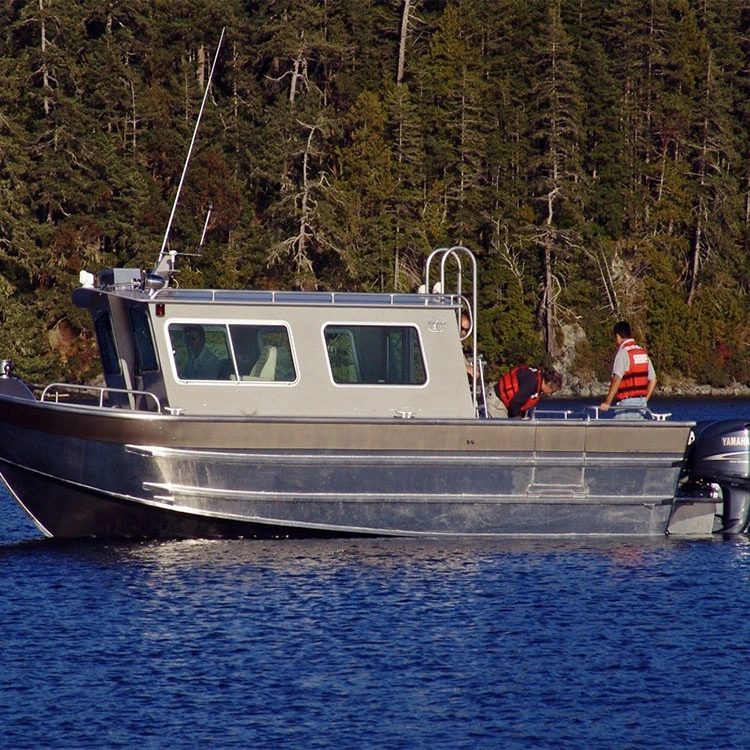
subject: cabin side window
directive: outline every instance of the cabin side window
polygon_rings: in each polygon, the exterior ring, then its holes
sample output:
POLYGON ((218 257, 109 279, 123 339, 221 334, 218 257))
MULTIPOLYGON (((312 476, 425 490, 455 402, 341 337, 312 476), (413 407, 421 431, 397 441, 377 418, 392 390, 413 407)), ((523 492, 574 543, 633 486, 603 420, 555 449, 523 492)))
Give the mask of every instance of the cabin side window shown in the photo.
POLYGON ((227 334, 225 325, 190 323, 170 324, 169 335, 178 376, 182 380, 229 380, 232 367, 227 334))
POLYGON ((282 382, 292 382, 297 379, 288 330, 283 324, 231 324, 229 327, 234 355, 240 380, 247 382, 259 381, 282 382))
POLYGON ((114 336, 111 318, 108 311, 102 310, 95 317, 94 323, 95 331, 103 369, 104 375, 118 375, 122 372, 114 336))
POLYGON ((201 324, 190 322, 170 324, 168 331, 178 376, 182 380, 227 380, 247 382, 292 382, 297 379, 288 331, 285 326, 278 324, 201 324))
POLYGON ((130 308, 130 316, 132 329, 138 355, 138 359, 141 370, 145 372, 158 370, 159 366, 148 316, 145 310, 141 308, 130 308))
POLYGON ((423 385, 426 381, 426 371, 417 329, 413 326, 397 325, 380 326, 360 325, 337 325, 325 326, 324 336, 332 378, 336 384, 366 384, 423 385))

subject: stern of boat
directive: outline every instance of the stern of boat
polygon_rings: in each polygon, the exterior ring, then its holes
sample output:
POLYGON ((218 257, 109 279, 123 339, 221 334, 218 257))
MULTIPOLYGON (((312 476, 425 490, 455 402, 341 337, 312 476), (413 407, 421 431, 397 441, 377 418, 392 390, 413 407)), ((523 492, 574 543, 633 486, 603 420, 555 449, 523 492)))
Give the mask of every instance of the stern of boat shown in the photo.
POLYGON ((692 502, 715 502, 717 507, 715 531, 724 534, 736 534, 747 533, 750 526, 750 421, 744 419, 702 423, 693 428, 685 471, 676 500, 676 507, 680 504, 688 505, 692 502))

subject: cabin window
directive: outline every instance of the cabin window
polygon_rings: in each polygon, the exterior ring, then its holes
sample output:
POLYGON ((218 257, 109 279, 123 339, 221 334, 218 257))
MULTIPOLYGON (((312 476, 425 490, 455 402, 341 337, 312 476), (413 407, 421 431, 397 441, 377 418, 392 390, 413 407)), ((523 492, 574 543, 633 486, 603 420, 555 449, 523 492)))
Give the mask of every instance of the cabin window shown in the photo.
POLYGON ((181 323, 169 325, 169 335, 179 378, 186 380, 229 380, 247 382, 294 382, 296 374, 287 327, 279 324, 209 324, 181 323))
POLYGON ((130 315, 133 334, 138 354, 138 360, 140 365, 141 371, 157 371, 159 367, 149 320, 148 316, 145 310, 141 308, 130 308, 130 315))
POLYGON ((104 374, 109 375, 117 375, 121 374, 121 369, 120 362, 116 347, 111 318, 107 311, 101 311, 95 318, 94 325, 104 374))
POLYGON ((229 379, 228 364, 230 357, 226 326, 211 324, 200 324, 192 323, 173 324, 169 326, 169 335, 179 378, 186 380, 216 380, 229 379))
POLYGON ((329 325, 323 330, 332 377, 336 384, 366 384, 423 385, 426 381, 426 372, 417 328, 411 326, 329 325))
POLYGON ((257 381, 288 382, 296 381, 296 371, 293 360, 289 335, 287 328, 279 324, 231 324, 229 327, 232 345, 240 381, 250 382, 257 381))

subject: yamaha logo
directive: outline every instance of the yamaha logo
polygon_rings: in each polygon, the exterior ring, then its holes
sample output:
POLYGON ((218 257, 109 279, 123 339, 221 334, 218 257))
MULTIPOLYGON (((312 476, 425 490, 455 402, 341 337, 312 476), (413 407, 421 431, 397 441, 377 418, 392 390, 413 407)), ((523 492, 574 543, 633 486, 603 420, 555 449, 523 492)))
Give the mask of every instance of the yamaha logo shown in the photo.
POLYGON ((722 445, 726 447, 733 446, 737 446, 750 447, 750 436, 744 435, 746 436, 733 436, 721 437, 722 445))

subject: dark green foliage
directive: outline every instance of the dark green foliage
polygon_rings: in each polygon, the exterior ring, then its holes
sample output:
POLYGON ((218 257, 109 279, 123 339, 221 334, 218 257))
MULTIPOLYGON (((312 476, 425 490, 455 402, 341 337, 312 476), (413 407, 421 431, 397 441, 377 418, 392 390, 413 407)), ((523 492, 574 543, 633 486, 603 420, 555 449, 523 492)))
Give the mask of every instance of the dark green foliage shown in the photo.
POLYGON ((425 258, 436 245, 465 244, 477 254, 480 274, 480 343, 491 377, 520 362, 552 363, 583 380, 608 380, 612 322, 630 318, 641 341, 650 346, 662 383, 688 378, 715 385, 750 381, 750 198, 750 15, 745 0, 619 0, 412 0, 404 27, 405 0, 273 0, 133 0, 126 2, 15 0, 0 12, 0 355, 15 359, 18 372, 33 381, 54 377, 90 378, 98 371, 88 322, 69 300, 80 270, 124 264, 150 268, 159 254, 222 26, 228 31, 168 240, 170 248, 193 254, 180 259, 181 285, 407 290, 418 286, 425 258), (205 246, 196 255, 209 209, 205 246))

